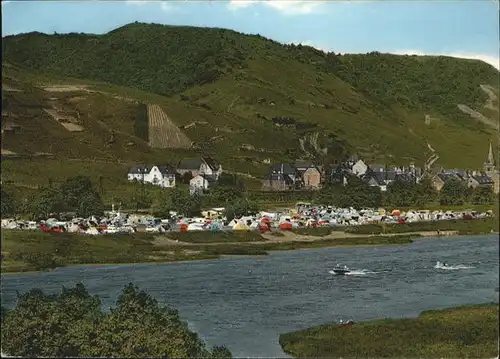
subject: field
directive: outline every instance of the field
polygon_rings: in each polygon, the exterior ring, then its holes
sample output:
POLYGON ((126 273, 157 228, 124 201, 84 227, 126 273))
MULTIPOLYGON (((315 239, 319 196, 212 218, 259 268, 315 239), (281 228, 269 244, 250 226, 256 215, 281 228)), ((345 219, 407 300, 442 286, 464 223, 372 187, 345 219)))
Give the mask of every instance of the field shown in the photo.
POLYGON ((422 312, 418 318, 408 319, 385 319, 356 323, 348 328, 337 324, 327 324, 296 332, 280 335, 280 343, 285 352, 295 357, 306 357, 341 358, 362 357, 371 358, 380 357, 403 358, 492 358, 498 356, 498 338, 499 334, 498 325, 499 312, 498 303, 478 305, 422 312))
POLYGON ((148 109, 149 133, 149 145, 153 148, 159 148, 163 149, 168 148, 177 148, 190 149, 192 143, 189 139, 168 117, 159 105, 153 104, 148 104, 147 111, 148 109))

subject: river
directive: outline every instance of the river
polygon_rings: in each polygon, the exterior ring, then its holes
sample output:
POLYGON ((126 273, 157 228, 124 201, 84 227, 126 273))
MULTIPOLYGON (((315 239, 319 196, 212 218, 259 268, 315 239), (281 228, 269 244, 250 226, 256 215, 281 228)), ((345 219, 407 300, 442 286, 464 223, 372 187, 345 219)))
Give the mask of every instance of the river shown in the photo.
POLYGON ((167 303, 178 309, 182 317, 210 344, 225 344, 235 356, 256 357, 285 356, 278 343, 279 334, 341 319, 365 320, 386 317, 405 317, 418 315, 421 311, 461 305, 498 301, 499 260, 498 256, 499 242, 497 235, 419 239, 407 246, 374 246, 336 247, 308 250, 274 252, 268 256, 236 258, 166 264, 150 264, 98 267, 71 267, 43 273, 9 274, 2 276, 2 304, 11 307, 15 301, 16 291, 24 292, 34 287, 41 287, 47 292, 58 292, 62 285, 72 286, 78 281, 82 281, 90 293, 99 295, 105 307, 111 306, 125 284, 131 282, 150 293, 161 303, 167 303), (337 263, 345 264, 354 269, 358 275, 340 276, 329 274, 329 270, 337 263), (447 262, 451 266, 461 265, 468 268, 446 270, 433 268, 437 261, 447 262))

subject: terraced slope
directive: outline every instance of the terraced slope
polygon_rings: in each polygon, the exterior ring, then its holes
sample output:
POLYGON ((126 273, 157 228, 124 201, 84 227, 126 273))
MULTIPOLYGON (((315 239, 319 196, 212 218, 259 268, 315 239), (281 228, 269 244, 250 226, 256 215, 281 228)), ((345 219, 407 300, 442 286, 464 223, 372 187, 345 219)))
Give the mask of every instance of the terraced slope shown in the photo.
POLYGON ((158 104, 148 104, 147 109, 148 113, 149 133, 149 143, 150 147, 163 149, 168 148, 175 148, 188 149, 192 147, 192 142, 168 117, 158 104))

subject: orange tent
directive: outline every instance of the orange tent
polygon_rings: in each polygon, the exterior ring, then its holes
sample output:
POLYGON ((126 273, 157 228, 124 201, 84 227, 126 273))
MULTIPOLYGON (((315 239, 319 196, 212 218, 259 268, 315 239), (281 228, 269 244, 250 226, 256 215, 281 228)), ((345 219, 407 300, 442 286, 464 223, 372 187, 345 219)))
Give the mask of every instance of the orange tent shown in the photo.
POLYGON ((181 224, 180 227, 180 232, 187 232, 188 228, 188 225, 186 224, 181 224))
POLYGON ((292 223, 288 222, 284 222, 279 225, 281 230, 292 230, 292 223))

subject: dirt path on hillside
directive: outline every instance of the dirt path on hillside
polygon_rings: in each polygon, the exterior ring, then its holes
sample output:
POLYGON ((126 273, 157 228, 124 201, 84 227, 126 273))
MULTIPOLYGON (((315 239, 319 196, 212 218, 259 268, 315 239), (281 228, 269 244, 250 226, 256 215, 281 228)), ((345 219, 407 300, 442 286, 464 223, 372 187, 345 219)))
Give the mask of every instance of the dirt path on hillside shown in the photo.
POLYGON ((480 85, 480 88, 487 94, 489 98, 484 106, 484 107, 489 109, 498 111, 498 107, 493 106, 493 102, 497 100, 497 96, 496 95, 493 91, 493 89, 491 86, 487 85, 480 85))
POLYGON ((91 89, 89 87, 92 85, 56 85, 52 86, 41 87, 42 89, 48 92, 76 92, 80 91, 90 93, 95 93, 107 95, 119 100, 122 100, 130 102, 139 103, 139 100, 127 97, 120 96, 116 94, 110 92, 91 89))
POLYGON ((463 112, 467 114, 472 118, 492 127, 498 130, 499 128, 499 124, 493 120, 492 120, 488 118, 482 114, 474 110, 467 106, 462 104, 458 104, 457 107, 463 112))

